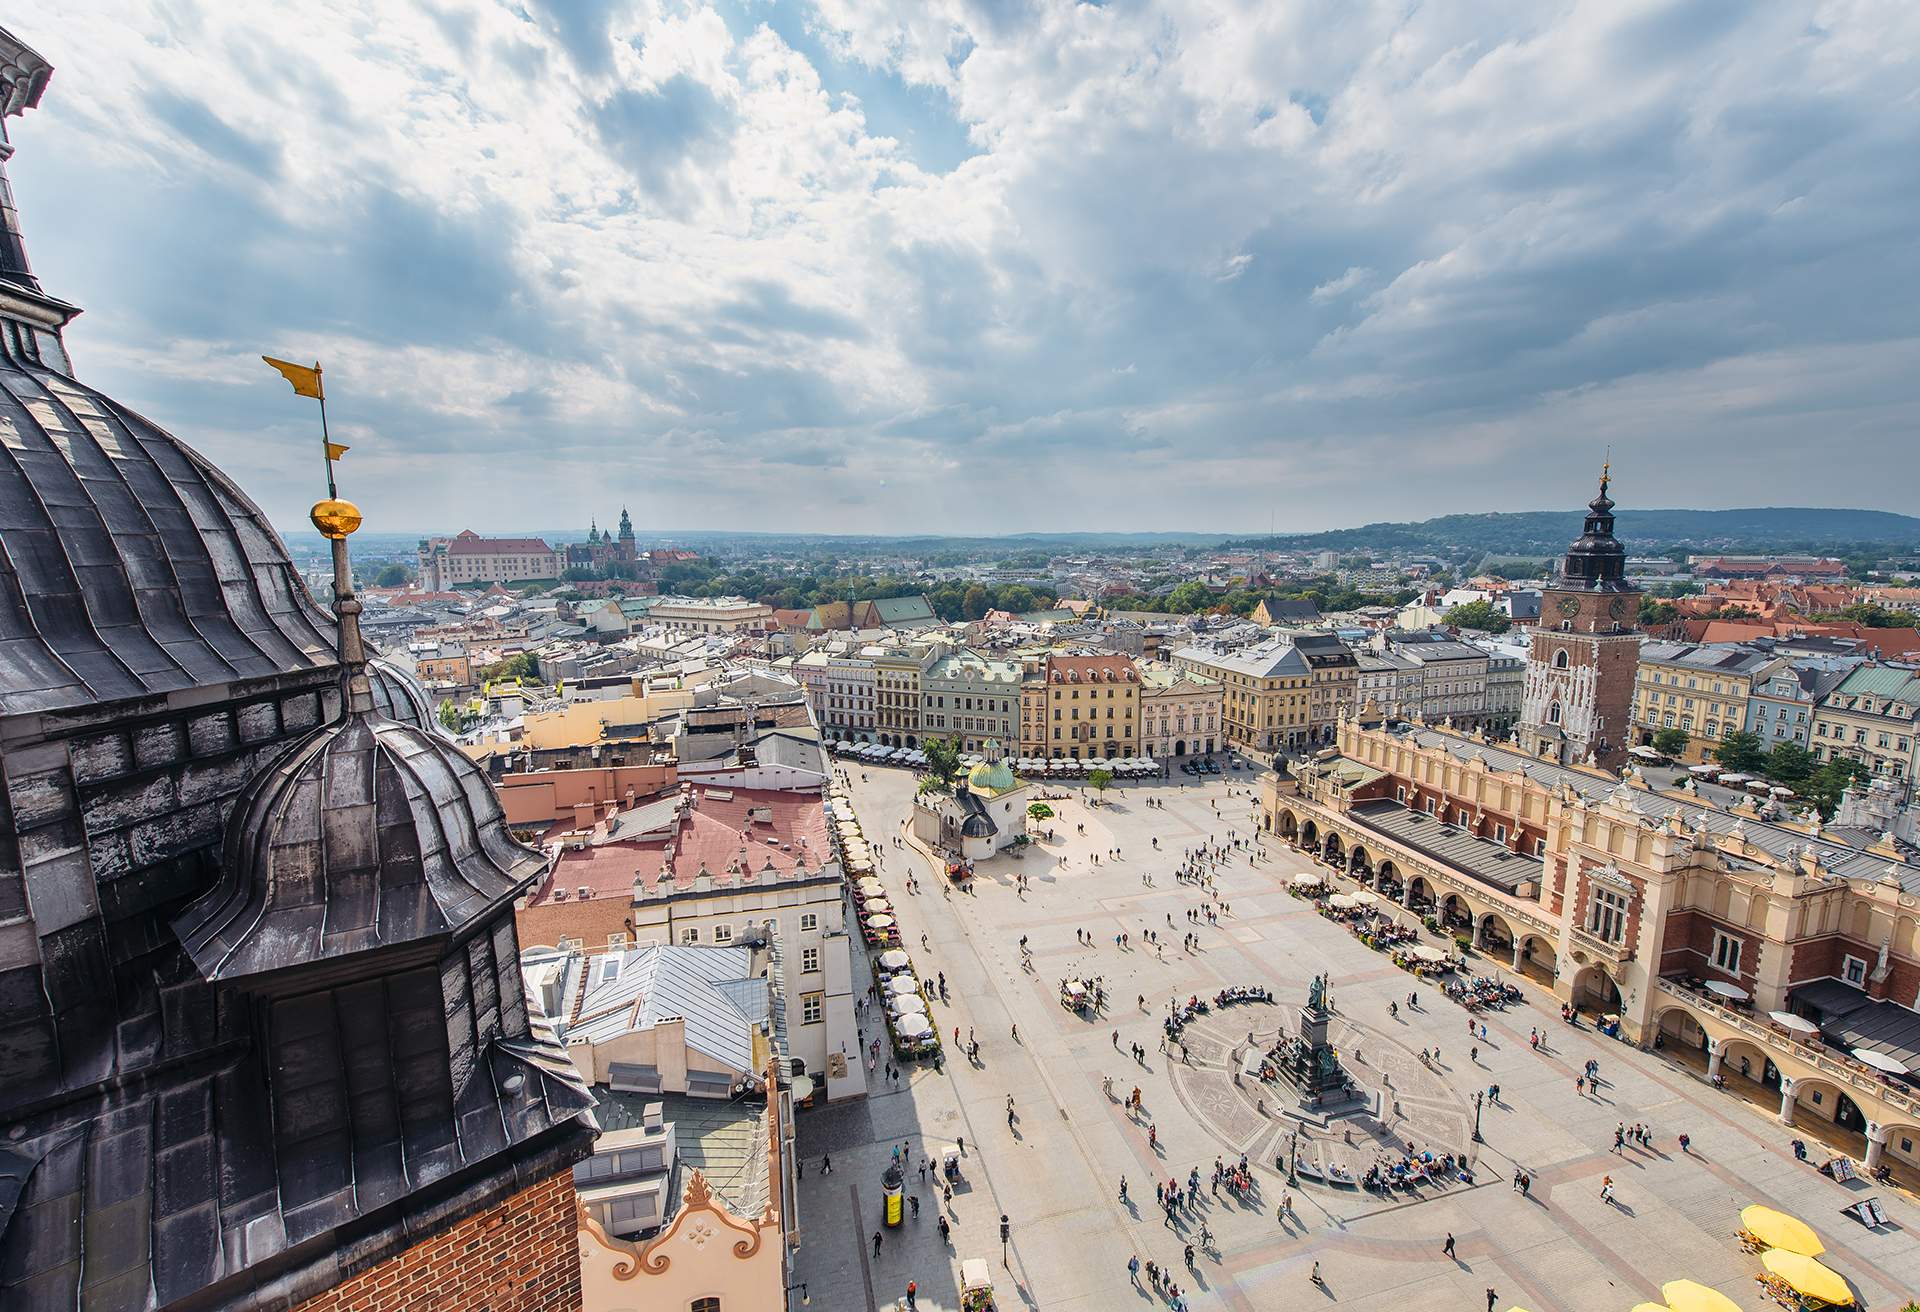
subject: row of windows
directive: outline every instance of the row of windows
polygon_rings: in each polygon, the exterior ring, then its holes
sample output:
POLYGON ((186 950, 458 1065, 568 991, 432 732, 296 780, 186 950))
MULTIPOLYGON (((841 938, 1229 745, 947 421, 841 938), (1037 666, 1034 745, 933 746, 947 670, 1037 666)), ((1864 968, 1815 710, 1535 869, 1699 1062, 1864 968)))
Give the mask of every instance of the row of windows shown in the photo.
MULTIPOLYGON (((1911 746, 1911 738, 1907 735, 1894 735, 1887 732, 1876 732, 1875 745, 1882 749, 1908 751, 1911 746)), ((1815 724, 1815 736, 1832 738, 1841 741, 1846 741, 1846 725, 1822 721, 1815 724)), ((1859 745, 1867 745, 1869 731, 1862 727, 1854 726, 1852 742, 1859 745)))
MULTIPOLYGON (((1837 747, 1830 750, 1824 746, 1816 745, 1813 750, 1813 756, 1819 761, 1837 760, 1843 758, 1860 759, 1860 753, 1837 747)), ((1868 762, 1878 771, 1885 773, 1896 779, 1905 777, 1905 762, 1895 759, 1891 761, 1868 762)))

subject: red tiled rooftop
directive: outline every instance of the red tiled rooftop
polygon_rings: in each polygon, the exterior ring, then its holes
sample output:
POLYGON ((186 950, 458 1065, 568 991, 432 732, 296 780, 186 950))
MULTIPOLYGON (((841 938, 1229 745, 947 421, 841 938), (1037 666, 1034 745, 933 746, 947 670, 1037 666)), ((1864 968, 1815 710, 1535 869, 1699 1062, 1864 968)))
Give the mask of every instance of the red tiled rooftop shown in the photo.
MULTIPOLYGON (((688 885, 703 867, 723 886, 747 875, 756 876, 770 864, 777 874, 816 870, 833 856, 823 799, 817 794, 685 784, 682 789, 699 799, 680 819, 672 834, 639 841, 616 840, 561 850, 552 877, 528 898, 531 906, 578 900, 580 887, 588 888, 590 897, 630 897, 637 876, 649 892, 657 889, 666 872, 668 843, 674 847, 672 864, 676 882, 688 885), (750 811, 770 811, 769 821, 749 820, 750 811), (554 889, 565 890, 565 899, 555 899, 554 889)), ((563 841, 565 830, 558 826, 548 836, 563 841)), ((604 821, 593 832, 605 836, 604 821)))
POLYGON ((448 545, 449 554, 552 554, 555 549, 541 539, 525 538, 491 538, 467 537, 463 535, 452 540, 448 545))

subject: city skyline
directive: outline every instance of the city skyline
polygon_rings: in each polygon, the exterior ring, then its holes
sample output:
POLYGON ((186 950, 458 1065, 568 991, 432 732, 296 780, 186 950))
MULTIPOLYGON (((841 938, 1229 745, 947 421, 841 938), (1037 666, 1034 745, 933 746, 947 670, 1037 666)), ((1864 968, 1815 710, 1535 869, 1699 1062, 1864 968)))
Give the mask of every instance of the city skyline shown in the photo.
POLYGON ((350 488, 374 524, 526 529, 571 519, 570 507, 628 502, 642 527, 1001 534, 1031 529, 1305 531, 1463 511, 1572 507, 1610 445, 1631 506, 1903 505, 1899 483, 1856 476, 1897 456, 1920 409, 1909 224, 1920 119, 1897 60, 1920 40, 1920 17, 1902 7, 1570 5, 1403 15, 1394 6, 1204 14, 1181 4, 1033 9, 929 3, 906 17, 844 1, 505 8, 225 10, 95 1, 21 28, 61 69, 12 166, 42 284, 88 310, 67 332, 78 369, 228 467, 280 525, 296 525, 314 494, 311 418, 256 356, 324 360, 350 488))

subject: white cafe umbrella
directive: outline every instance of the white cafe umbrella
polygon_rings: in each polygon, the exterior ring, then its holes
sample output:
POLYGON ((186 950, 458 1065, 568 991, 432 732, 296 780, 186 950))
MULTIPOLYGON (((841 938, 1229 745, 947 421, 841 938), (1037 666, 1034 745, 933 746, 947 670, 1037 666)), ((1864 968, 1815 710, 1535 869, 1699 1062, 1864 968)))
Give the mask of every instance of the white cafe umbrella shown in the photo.
POLYGON ((1358 891, 1350 895, 1354 905, 1362 908, 1374 906, 1379 900, 1375 894, 1367 891, 1358 891))
POLYGON ((1302 888, 1323 886, 1324 880, 1320 875, 1311 873, 1304 873, 1293 876, 1289 881, 1292 886, 1302 888))
POLYGON ((892 978, 887 982, 887 992, 896 995, 908 995, 918 993, 918 981, 909 975, 900 975, 892 978))
POLYGON ((903 1039, 914 1040, 925 1038, 933 1033, 932 1026, 927 1016, 915 1013, 901 1018, 895 1024, 896 1033, 903 1039))
POLYGON ((1875 1069, 1888 1074, 1901 1075, 1909 1074, 1909 1067, 1904 1063, 1884 1053, 1869 1049, 1855 1049, 1851 1052, 1854 1058, 1875 1069))
POLYGON ((890 971, 896 971, 904 969, 910 965, 910 959, 907 953, 903 950, 895 948, 882 953, 879 958, 879 963, 883 969, 890 971))
POLYGON ((1440 949, 1427 945, 1419 945, 1413 949, 1413 955, 1420 960, 1428 963, 1437 964, 1447 960, 1447 954, 1440 949))
POLYGON ((923 998, 916 994, 896 995, 889 1000, 889 1010, 897 1016, 915 1013, 925 1014, 928 1010, 927 1005, 923 998))
POLYGON ((1744 988, 1719 980, 1708 980, 1705 985, 1707 991, 1719 997, 1734 1001, 1745 1001, 1751 996, 1744 988))
POLYGON ((866 877, 859 880, 855 887, 862 894, 868 896, 878 895, 884 893, 884 885, 877 877, 866 877))
POLYGON ((865 904, 865 910, 870 914, 891 914, 891 907, 889 901, 883 896, 876 896, 868 899, 865 904))
POLYGON ((891 915, 882 913, 868 916, 865 922, 868 928, 876 930, 884 930, 894 926, 894 919, 891 915))
POLYGON ((1769 1019, 1789 1030, 1805 1034, 1815 1034, 1819 1032, 1818 1025, 1804 1017, 1789 1012, 1774 1011, 1769 1013, 1769 1019))
POLYGON ((1336 909, 1353 909, 1355 905, 1352 895, 1348 894, 1337 894, 1329 899, 1329 904, 1336 909))

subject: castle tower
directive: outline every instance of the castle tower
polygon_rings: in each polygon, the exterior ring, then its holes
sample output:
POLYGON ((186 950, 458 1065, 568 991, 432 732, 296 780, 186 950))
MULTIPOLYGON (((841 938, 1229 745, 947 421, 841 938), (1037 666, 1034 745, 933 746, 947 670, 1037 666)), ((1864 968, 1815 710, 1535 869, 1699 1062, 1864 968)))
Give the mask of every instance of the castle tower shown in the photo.
POLYGON ((618 528, 618 559, 632 561, 637 559, 635 536, 630 515, 624 506, 621 511, 618 528))
POLYGON ((1521 746, 1528 754, 1562 764, 1578 764, 1591 756, 1601 767, 1617 768, 1625 759, 1641 635, 1634 627, 1639 605, 1638 591, 1625 577, 1626 550, 1614 535, 1614 503, 1609 497, 1610 467, 1603 467, 1598 496, 1590 503, 1582 535, 1568 547, 1558 578, 1544 593, 1540 619, 1533 629, 1518 734, 1521 746))

